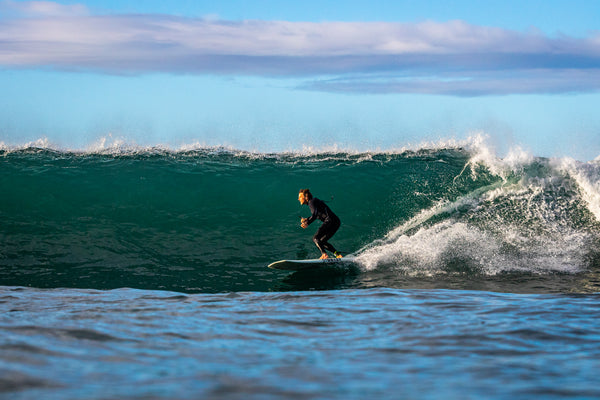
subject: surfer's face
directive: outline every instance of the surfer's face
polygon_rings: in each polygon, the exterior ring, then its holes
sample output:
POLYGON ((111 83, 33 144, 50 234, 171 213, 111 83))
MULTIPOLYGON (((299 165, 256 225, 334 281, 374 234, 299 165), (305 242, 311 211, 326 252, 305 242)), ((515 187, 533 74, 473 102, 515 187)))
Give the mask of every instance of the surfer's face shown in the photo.
POLYGON ((299 193, 298 198, 299 201, 302 205, 306 204, 306 199, 304 193, 299 193))

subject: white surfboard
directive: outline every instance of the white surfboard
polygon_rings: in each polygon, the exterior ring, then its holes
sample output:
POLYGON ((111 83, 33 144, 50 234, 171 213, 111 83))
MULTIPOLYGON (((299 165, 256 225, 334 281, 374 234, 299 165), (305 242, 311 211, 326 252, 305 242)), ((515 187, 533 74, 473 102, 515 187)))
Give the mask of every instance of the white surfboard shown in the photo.
POLYGON ((269 268, 281 270, 296 271, 319 268, 326 267, 342 266, 353 263, 354 259, 353 257, 345 257, 341 258, 316 259, 302 260, 281 260, 268 265, 269 268))

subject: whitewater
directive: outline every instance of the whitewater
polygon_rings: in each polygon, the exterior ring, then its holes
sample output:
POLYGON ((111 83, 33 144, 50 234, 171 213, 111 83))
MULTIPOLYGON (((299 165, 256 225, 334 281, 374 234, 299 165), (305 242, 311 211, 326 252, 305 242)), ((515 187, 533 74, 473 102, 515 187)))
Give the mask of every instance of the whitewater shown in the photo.
POLYGON ((500 157, 481 135, 462 141, 447 141, 391 150, 353 151, 337 148, 268 153, 199 145, 142 147, 104 138, 86 149, 61 149, 43 140, 18 146, 0 146, 0 397, 75 399, 114 398, 438 398, 598 398, 600 331, 598 294, 600 286, 600 157, 590 161, 538 157, 515 146, 500 157), (315 258, 320 254, 310 239, 319 222, 304 230, 298 224, 310 211, 297 202, 298 190, 307 187, 342 219, 342 226, 330 242, 357 261, 349 268, 291 273, 267 269, 273 260, 315 258))

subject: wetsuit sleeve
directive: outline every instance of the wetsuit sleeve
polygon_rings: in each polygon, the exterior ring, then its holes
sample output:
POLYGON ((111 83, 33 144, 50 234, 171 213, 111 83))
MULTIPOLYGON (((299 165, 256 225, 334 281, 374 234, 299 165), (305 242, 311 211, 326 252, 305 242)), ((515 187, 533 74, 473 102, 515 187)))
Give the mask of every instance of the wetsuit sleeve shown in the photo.
POLYGON ((305 222, 310 225, 316 218, 317 220, 318 211, 317 206, 316 208, 315 202, 311 200, 308 204, 311 210, 312 214, 309 218, 307 218, 305 222))

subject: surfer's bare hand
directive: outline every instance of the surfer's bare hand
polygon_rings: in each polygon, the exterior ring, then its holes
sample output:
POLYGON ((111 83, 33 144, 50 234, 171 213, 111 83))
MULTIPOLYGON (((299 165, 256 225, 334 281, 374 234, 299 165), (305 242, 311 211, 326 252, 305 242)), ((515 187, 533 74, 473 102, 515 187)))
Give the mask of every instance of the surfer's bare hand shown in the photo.
POLYGON ((306 221, 306 218, 301 218, 301 227, 303 228, 307 228, 308 225, 306 221))

